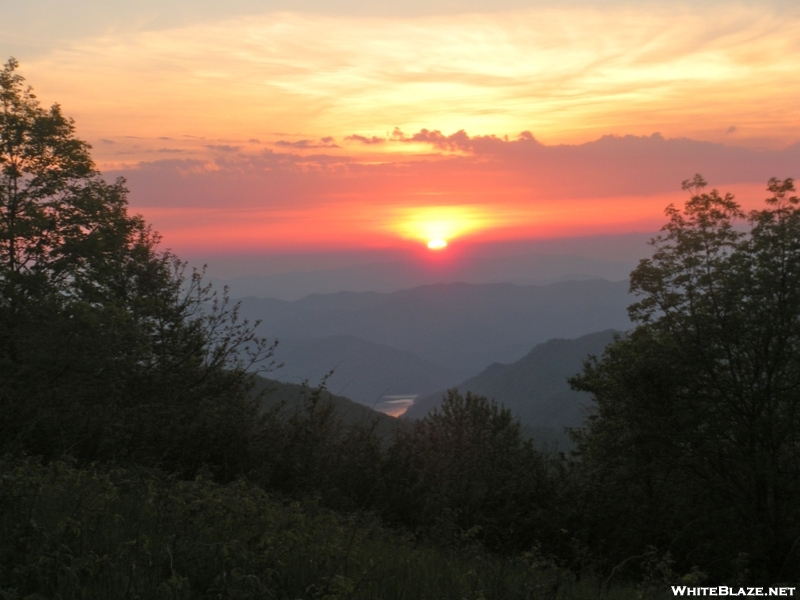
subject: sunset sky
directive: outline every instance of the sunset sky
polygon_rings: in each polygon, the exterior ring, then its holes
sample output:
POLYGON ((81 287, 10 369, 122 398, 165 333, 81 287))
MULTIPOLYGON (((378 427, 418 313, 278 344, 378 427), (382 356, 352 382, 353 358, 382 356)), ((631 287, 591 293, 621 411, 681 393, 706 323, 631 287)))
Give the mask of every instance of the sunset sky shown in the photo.
POLYGON ((760 204, 768 177, 800 176, 800 5, 796 2, 658 2, 414 1, 394 2, 252 1, 170 0, 111 3, 98 0, 0 2, 0 53, 20 60, 20 70, 45 105, 57 101, 76 122, 78 135, 93 145, 93 155, 104 175, 128 178, 131 205, 163 233, 165 245, 181 253, 267 253, 314 250, 418 248, 439 237, 453 246, 470 243, 654 231, 664 222, 664 206, 684 199, 679 183, 700 171, 713 186, 735 191, 746 208, 760 204))

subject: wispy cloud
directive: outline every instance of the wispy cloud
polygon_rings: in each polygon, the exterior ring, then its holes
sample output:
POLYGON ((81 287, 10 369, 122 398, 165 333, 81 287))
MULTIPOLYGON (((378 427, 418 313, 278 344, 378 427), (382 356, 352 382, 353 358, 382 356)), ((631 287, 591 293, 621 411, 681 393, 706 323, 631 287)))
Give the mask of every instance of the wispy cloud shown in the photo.
MULTIPOLYGON (((357 132, 434 130, 505 134, 527 129, 547 143, 588 141, 606 133, 643 135, 658 130, 667 136, 722 140, 731 122, 736 123, 741 142, 775 147, 800 139, 800 77, 800 19, 795 12, 781 13, 742 4, 645 5, 543 7, 494 14, 392 19, 283 13, 252 16, 175 28, 82 39, 22 66, 43 97, 60 101, 85 131, 97 138, 134 133, 148 137, 178 137, 188 131, 201 137, 273 140, 274 130, 309 132, 298 140, 282 138, 288 144, 320 145, 323 134, 342 139, 357 132)), ((379 147, 382 135, 359 133, 379 147)))
POLYGON ((217 152, 230 153, 234 153, 239 152, 241 148, 240 146, 221 144, 211 144, 204 146, 208 149, 217 152))
POLYGON ((334 138, 330 136, 327 136, 317 141, 305 139, 294 141, 279 140, 273 143, 277 146, 286 148, 303 149, 332 148, 339 148, 340 146, 334 143, 334 138))

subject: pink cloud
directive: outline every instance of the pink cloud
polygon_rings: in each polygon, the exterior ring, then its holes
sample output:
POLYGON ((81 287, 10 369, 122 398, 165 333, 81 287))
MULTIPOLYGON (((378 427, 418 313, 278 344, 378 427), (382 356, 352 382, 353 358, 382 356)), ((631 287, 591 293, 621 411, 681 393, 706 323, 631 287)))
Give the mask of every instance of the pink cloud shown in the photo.
MULTIPOLYGON (((211 159, 173 159, 139 163, 136 167, 108 173, 108 177, 126 176, 133 208, 144 213, 175 209, 169 221, 154 222, 169 241, 170 229, 177 226, 179 212, 185 222, 209 219, 204 231, 210 231, 225 211, 225 236, 235 236, 237 221, 248 227, 253 240, 278 241, 277 229, 270 229, 280 215, 283 233, 279 243, 288 243, 292 235, 305 235, 318 240, 359 239, 372 224, 366 216, 372 210, 387 213, 391 208, 433 205, 477 205, 496 208, 499 213, 517 212, 522 215, 516 235, 526 235, 534 221, 553 224, 550 229, 565 235, 584 226, 590 217, 595 226, 614 230, 616 223, 631 224, 631 215, 639 215, 655 228, 663 219, 664 205, 681 199, 680 182, 700 172, 715 188, 747 183, 756 195, 748 201, 759 202, 768 194, 760 192, 769 178, 797 176, 800 165, 800 143, 780 150, 759 150, 664 136, 607 136, 582 145, 543 145, 528 131, 512 139, 489 135, 470 136, 462 130, 446 135, 437 130, 424 129, 408 136, 397 129, 380 147, 390 152, 378 161, 325 153, 306 154, 265 150, 255 153, 217 151, 211 159), (438 152, 431 154, 391 153, 392 144, 425 143, 438 152), (352 219, 330 220, 341 212, 350 213, 352 219), (298 226, 286 224, 298 218, 298 226)), ((189 240, 192 232, 186 230, 180 239, 189 240)))

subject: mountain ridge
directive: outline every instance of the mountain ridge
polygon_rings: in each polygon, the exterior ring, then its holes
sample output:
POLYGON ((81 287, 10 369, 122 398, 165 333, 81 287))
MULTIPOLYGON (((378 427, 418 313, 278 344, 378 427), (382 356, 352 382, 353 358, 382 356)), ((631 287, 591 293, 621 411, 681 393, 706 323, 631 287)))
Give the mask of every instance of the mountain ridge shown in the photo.
MULTIPOLYGON (((565 428, 582 426, 585 416, 585 409, 591 406, 591 395, 572 390, 566 379, 580 372, 585 361, 592 355, 599 356, 607 345, 624 332, 608 329, 572 339, 554 338, 537 345, 519 360, 509 364, 493 363, 477 375, 455 386, 462 393, 470 392, 492 398, 510 410, 519 418, 522 425, 545 433, 549 431, 563 445, 568 445, 568 440, 564 432, 565 428)), ((404 418, 421 418, 441 404, 443 392, 420 397, 406 412, 404 418)))
POLYGON ((631 327, 626 308, 630 303, 627 281, 586 280, 554 283, 542 286, 520 286, 516 284, 472 284, 460 282, 449 284, 433 284, 385 294, 373 292, 346 292, 312 295, 297 301, 286 301, 248 297, 241 299, 241 315, 252 320, 262 320, 262 335, 290 340, 307 340, 338 335, 347 335, 412 353, 422 359, 454 371, 477 373, 493 362, 511 362, 519 359, 538 343, 557 337, 573 338, 610 327, 621 331, 631 327))
POLYGON ((227 286, 236 297, 271 297, 288 301, 298 300, 312 294, 328 294, 342 291, 387 293, 440 282, 451 283, 461 281, 474 284, 509 282, 520 285, 543 285, 560 281, 597 279, 624 280, 635 265, 635 261, 601 259, 576 254, 524 253, 486 257, 470 256, 468 260, 438 267, 425 266, 411 260, 387 260, 323 269, 235 277, 228 279, 213 277, 214 283, 227 286))

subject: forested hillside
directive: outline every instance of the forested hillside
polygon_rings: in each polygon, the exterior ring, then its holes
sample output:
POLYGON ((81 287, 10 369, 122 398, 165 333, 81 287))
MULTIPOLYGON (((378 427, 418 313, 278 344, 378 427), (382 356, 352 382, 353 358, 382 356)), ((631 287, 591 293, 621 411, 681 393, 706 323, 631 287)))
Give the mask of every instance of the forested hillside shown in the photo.
MULTIPOLYGON (((511 411, 539 442, 558 441, 563 449, 570 444, 565 428, 581 427, 592 406, 591 395, 571 389, 568 380, 582 370, 583 364, 591 356, 599 356, 619 332, 608 330, 583 336, 574 340, 554 339, 538 345, 518 361, 508 364, 495 363, 477 375, 455 386, 462 393, 468 392, 494 399, 511 411)), ((421 418, 440 405, 445 393, 440 392, 416 400, 403 416, 409 418, 421 418)))
MULTIPOLYGON (((732 196, 706 191, 700 176, 684 184, 690 198, 683 209, 668 207, 668 220, 651 259, 643 260, 631 275, 633 329, 584 364, 570 384, 594 400, 597 412, 574 435, 574 454, 548 453, 527 439, 511 410, 484 396, 452 389, 424 418, 407 425, 334 397, 323 389, 281 385, 257 378, 274 367, 273 343, 241 315, 241 307, 204 284, 203 273, 189 272, 139 216, 129 214, 125 181, 105 182, 61 107, 41 108, 11 59, 0 74, 0 598, 160 598, 401 599, 668 598, 670 585, 775 585, 800 580, 800 205, 791 179, 770 181, 766 208, 744 215, 732 196)), ((337 310, 275 313, 312 335, 334 313, 372 329, 383 318, 389 339, 404 336, 391 317, 430 302, 429 325, 454 327, 480 306, 480 292, 446 314, 456 286, 433 286, 404 296, 339 295, 337 310)), ((547 391, 563 342, 536 347, 524 361, 486 373, 527 371, 529 384, 547 391)), ((596 300, 612 315, 619 290, 610 283, 596 300)), ((543 291, 508 286, 508 298, 545 298, 543 291)), ((471 355, 474 330, 466 329, 456 358, 471 355)), ((590 299, 564 304, 564 314, 579 315, 590 299)), ((581 341, 596 349, 611 332, 581 341)))
POLYGON ((391 441, 399 428, 406 426, 396 419, 380 412, 371 409, 344 396, 336 395, 324 390, 304 384, 292 384, 260 376, 255 379, 251 393, 257 395, 261 401, 261 410, 266 412, 278 411, 283 419, 295 418, 307 412, 309 403, 313 401, 319 402, 324 406, 329 407, 335 419, 345 427, 365 427, 376 435, 379 440, 386 442, 391 441))

